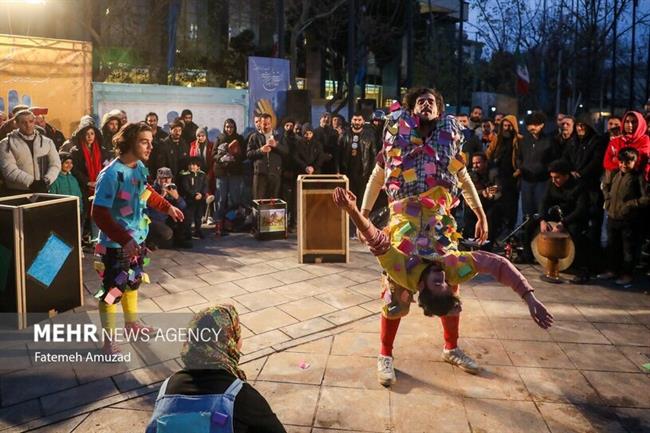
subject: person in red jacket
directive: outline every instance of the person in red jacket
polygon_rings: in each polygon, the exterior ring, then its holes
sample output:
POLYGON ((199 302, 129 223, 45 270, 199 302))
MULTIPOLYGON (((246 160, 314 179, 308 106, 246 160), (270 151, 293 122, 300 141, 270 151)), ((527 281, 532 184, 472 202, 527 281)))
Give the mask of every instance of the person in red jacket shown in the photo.
POLYGON ((647 129, 647 125, 646 121, 641 113, 634 111, 628 111, 623 118, 623 135, 618 136, 611 139, 607 147, 603 163, 604 168, 608 173, 619 169, 618 152, 625 147, 631 147, 636 149, 639 153, 636 169, 640 169, 644 176, 644 181, 650 181, 650 164, 647 163, 650 156, 650 137, 646 136, 647 129))

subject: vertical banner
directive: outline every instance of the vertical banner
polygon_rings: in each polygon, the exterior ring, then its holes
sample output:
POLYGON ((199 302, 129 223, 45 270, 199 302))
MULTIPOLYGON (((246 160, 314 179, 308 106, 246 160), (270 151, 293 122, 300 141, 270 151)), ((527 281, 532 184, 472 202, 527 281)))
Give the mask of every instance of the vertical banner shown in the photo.
POLYGON ((290 65, 289 61, 285 59, 258 57, 249 57, 248 71, 249 91, 249 118, 252 126, 255 113, 260 114, 267 113, 271 115, 274 129, 278 126, 278 121, 286 114, 286 102, 287 92, 289 88, 290 70, 290 65))

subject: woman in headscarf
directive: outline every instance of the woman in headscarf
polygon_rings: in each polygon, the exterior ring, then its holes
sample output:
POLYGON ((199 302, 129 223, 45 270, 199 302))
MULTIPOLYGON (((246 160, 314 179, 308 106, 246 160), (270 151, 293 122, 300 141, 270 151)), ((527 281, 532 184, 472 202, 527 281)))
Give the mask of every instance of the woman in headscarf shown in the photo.
POLYGON ((152 418, 145 433, 216 431, 210 427, 216 424, 222 427, 218 431, 237 433, 250 432, 282 433, 286 431, 262 395, 246 382, 246 375, 238 366, 242 341, 238 313, 232 305, 218 305, 201 311, 195 315, 189 325, 190 330, 201 331, 196 334, 211 337, 195 339, 185 343, 181 355, 185 368, 171 376, 162 385, 156 402, 152 418))
POLYGON ((233 119, 225 119, 223 133, 219 135, 217 142, 214 148, 213 157, 214 172, 216 180, 216 194, 215 199, 216 205, 215 232, 216 236, 221 236, 224 224, 225 216, 229 209, 238 206, 242 201, 243 173, 243 162, 245 158, 245 149, 243 137, 237 133, 237 125, 233 119))

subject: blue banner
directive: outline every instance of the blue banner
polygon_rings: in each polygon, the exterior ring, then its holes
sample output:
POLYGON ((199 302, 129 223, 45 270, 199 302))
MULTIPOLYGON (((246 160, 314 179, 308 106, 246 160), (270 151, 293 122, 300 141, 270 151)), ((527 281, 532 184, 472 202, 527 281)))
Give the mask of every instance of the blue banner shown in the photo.
POLYGON ((271 114, 273 121, 273 129, 277 127, 278 123, 286 113, 286 102, 287 92, 289 88, 290 74, 290 64, 288 60, 276 58, 254 57, 249 57, 248 73, 249 89, 249 120, 252 127, 255 113, 259 114, 266 113, 271 114))

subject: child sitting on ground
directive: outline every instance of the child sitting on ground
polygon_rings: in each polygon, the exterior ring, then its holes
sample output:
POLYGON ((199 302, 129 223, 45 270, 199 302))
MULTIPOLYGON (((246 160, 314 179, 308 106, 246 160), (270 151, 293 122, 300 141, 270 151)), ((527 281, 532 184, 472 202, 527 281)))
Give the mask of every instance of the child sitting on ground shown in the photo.
MULTIPOLYGON (((553 324, 553 317, 535 296, 532 287, 525 278, 508 260, 495 254, 484 251, 464 252, 452 251, 436 256, 436 245, 430 244, 434 236, 424 237, 419 227, 425 224, 424 231, 444 231, 445 222, 453 224, 449 219, 446 203, 451 203, 451 196, 442 188, 434 188, 430 192, 391 203, 393 217, 385 231, 380 230, 361 214, 356 204, 356 198, 352 192, 337 187, 333 195, 334 203, 348 213, 371 251, 378 259, 382 267, 391 279, 406 290, 395 294, 384 293, 392 299, 385 299, 384 314, 388 317, 401 317, 407 311, 415 293, 419 291, 418 302, 427 316, 441 316, 458 314, 462 308, 455 286, 480 273, 489 274, 501 283, 512 288, 527 304, 532 318, 544 330, 553 324), (422 259, 423 253, 432 259, 422 259), (432 254, 426 254, 428 248, 432 254), (416 238, 410 239, 415 234, 416 238)), ((437 240, 443 242, 443 236, 439 236, 437 240)))

